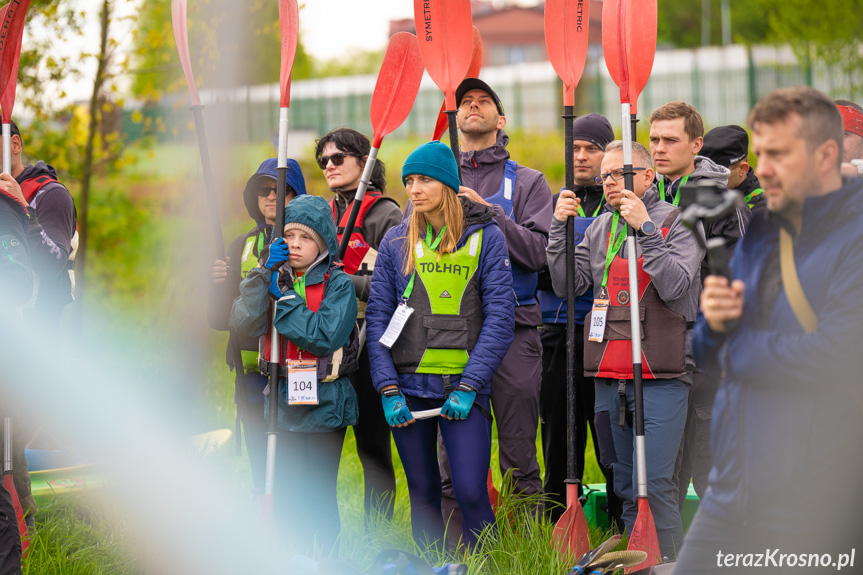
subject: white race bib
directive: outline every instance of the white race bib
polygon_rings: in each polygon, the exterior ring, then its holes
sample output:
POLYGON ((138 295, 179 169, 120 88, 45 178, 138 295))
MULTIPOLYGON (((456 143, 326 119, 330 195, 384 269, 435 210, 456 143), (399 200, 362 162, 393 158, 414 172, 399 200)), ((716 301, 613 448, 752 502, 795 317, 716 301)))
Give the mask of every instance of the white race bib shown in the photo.
POLYGON ((318 399, 317 360, 287 360, 288 374, 287 382, 288 388, 288 405, 316 405, 319 403, 318 399))
POLYGON ((595 299, 593 304, 591 316, 588 340, 601 343, 603 341, 606 322, 606 318, 609 305, 609 299, 595 299))

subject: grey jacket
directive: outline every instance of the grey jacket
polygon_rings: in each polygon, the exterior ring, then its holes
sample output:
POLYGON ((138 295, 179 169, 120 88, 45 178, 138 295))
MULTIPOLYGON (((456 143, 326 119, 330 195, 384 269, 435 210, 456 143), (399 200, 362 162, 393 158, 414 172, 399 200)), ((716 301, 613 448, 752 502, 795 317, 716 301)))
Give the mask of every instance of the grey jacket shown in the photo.
MULTIPOLYGON (((647 237, 636 237, 636 252, 639 257, 643 256, 643 269, 649 275, 661 298, 671 310, 684 316, 687 322, 693 322, 696 317, 700 289, 699 268, 705 254, 690 231, 683 226, 678 215, 664 239, 660 232, 647 237)), ((606 254, 613 213, 609 211, 602 214, 589 226, 582 242, 575 247, 575 293, 579 296, 592 287, 598 293, 604 273, 606 254)), ((553 218, 547 251, 549 269, 555 293, 560 297, 566 296, 565 260, 565 223, 553 218)), ((660 200, 656 186, 651 186, 645 193, 642 199, 652 221, 659 227, 675 207, 660 200)), ((624 243, 622 254, 627 249, 624 243)))
MULTIPOLYGON (((500 206, 494 205, 494 219, 505 235, 510 258, 524 269, 537 272, 543 270, 546 262, 545 253, 552 214, 551 192, 543 174, 536 170, 520 165, 516 168, 516 181, 513 197, 513 219, 506 214, 500 206)), ((473 189, 483 198, 489 198, 498 192, 504 177, 505 164, 510 155, 506 148, 509 138, 503 130, 499 130, 496 142, 492 147, 477 151, 461 152, 461 173, 462 185, 473 189)), ((539 304, 516 307, 516 325, 541 325, 541 312, 539 304)))

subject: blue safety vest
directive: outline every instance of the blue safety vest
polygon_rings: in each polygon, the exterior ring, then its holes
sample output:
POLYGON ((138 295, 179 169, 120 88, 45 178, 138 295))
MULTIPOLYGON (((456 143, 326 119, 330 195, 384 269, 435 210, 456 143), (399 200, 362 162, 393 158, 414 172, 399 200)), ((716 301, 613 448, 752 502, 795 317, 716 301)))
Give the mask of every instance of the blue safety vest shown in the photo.
MULTIPOLYGON (((567 320, 567 309, 566 300, 556 296, 553 291, 537 290, 537 296, 542 312, 542 324, 565 324, 567 320)), ((577 324, 583 325, 587 314, 591 311, 594 297, 593 289, 591 287, 588 291, 576 298, 576 309, 575 320, 577 324)), ((587 228, 597 217, 574 217, 575 245, 579 245, 585 236, 587 228)))
MULTIPOLYGON (((536 303, 536 290, 538 282, 538 272, 529 272, 510 259, 513 281, 513 289, 515 293, 517 306, 531 305, 536 303)), ((511 160, 506 160, 504 177, 497 193, 491 197, 485 199, 489 202, 496 204, 502 207, 506 215, 515 221, 513 210, 513 192, 515 188, 517 163, 511 160)))

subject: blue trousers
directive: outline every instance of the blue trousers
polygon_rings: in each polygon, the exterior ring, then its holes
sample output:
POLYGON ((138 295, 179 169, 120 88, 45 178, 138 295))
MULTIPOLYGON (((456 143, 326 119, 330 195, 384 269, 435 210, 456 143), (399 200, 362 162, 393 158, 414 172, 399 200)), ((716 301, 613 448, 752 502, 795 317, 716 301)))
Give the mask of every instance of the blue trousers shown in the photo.
MULTIPOLYGON (((439 428, 449 458, 453 488, 456 500, 462 511, 465 543, 475 546, 479 534, 486 525, 493 524, 495 519, 489 500, 486 482, 491 452, 491 423, 476 406, 480 405, 489 410, 489 396, 477 394, 474 407, 466 420, 452 421, 439 417, 420 420, 404 428, 392 427, 393 436, 406 474, 410 498, 413 537, 421 548, 431 543, 443 548, 445 527, 441 510, 442 487, 438 463, 437 440, 439 428)), ((444 401, 407 396, 409 409, 416 411, 440 407, 444 401)))
MULTIPOLYGON (((650 506, 654 519, 661 552, 664 557, 674 558, 683 541, 683 532, 674 475, 675 462, 681 444, 686 420, 688 396, 688 386, 679 380, 645 380, 643 385, 647 487, 650 506)), ((619 424, 619 409, 618 380, 597 379, 595 385, 596 399, 595 412, 608 412, 617 461, 613 465, 615 492, 623 500, 623 518, 627 533, 631 533, 637 517, 637 471, 635 466, 634 389, 631 380, 626 383, 626 402, 629 415, 624 430, 619 424)))

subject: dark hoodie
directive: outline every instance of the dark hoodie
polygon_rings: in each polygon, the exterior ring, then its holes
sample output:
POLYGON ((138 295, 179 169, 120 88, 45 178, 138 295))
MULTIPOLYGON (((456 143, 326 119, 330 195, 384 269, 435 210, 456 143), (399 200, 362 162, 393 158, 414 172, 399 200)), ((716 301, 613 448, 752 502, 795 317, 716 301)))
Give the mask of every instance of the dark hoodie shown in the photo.
MULTIPOLYGON (((52 322, 58 322, 65 305, 72 302, 72 281, 69 272, 70 266, 69 257, 72 252, 72 241, 77 225, 77 214, 73 199, 65 186, 58 182, 46 184, 30 201, 32 222, 28 230, 28 242, 31 254, 33 268, 39 279, 35 310, 39 317, 52 322)), ((21 184, 28 180, 46 176, 56 180, 58 175, 53 167, 40 160, 33 165, 27 165, 15 179, 21 184)))
POLYGON ((26 239, 29 220, 27 208, 19 200, 0 188, 0 318, 9 319, 15 315, 14 308, 22 305, 30 299, 34 284, 29 252, 26 239))
MULTIPOLYGON (((248 180, 243 193, 244 204, 255 225, 250 231, 235 238, 228 247, 227 254, 231 261, 225 282, 218 284, 211 283, 208 295, 208 323, 211 328, 220 331, 228 331, 228 319, 234 299, 239 295, 239 286, 243 276, 256 266, 260 255, 259 245, 269 245, 273 227, 267 224, 259 208, 256 187, 252 185, 261 177, 268 177, 274 184, 277 173, 276 159, 269 159, 262 163, 256 172, 248 180), (249 253, 243 254, 248 238, 256 238, 249 253)), ((305 183, 298 164, 293 159, 288 159, 287 185, 299 195, 305 195, 305 183)), ((240 349, 246 351, 258 351, 258 339, 251 337, 240 338, 240 349)), ((246 361, 245 370, 257 371, 257 362, 246 361)), ((228 351, 226 355, 226 363, 233 369, 233 362, 228 351)))

